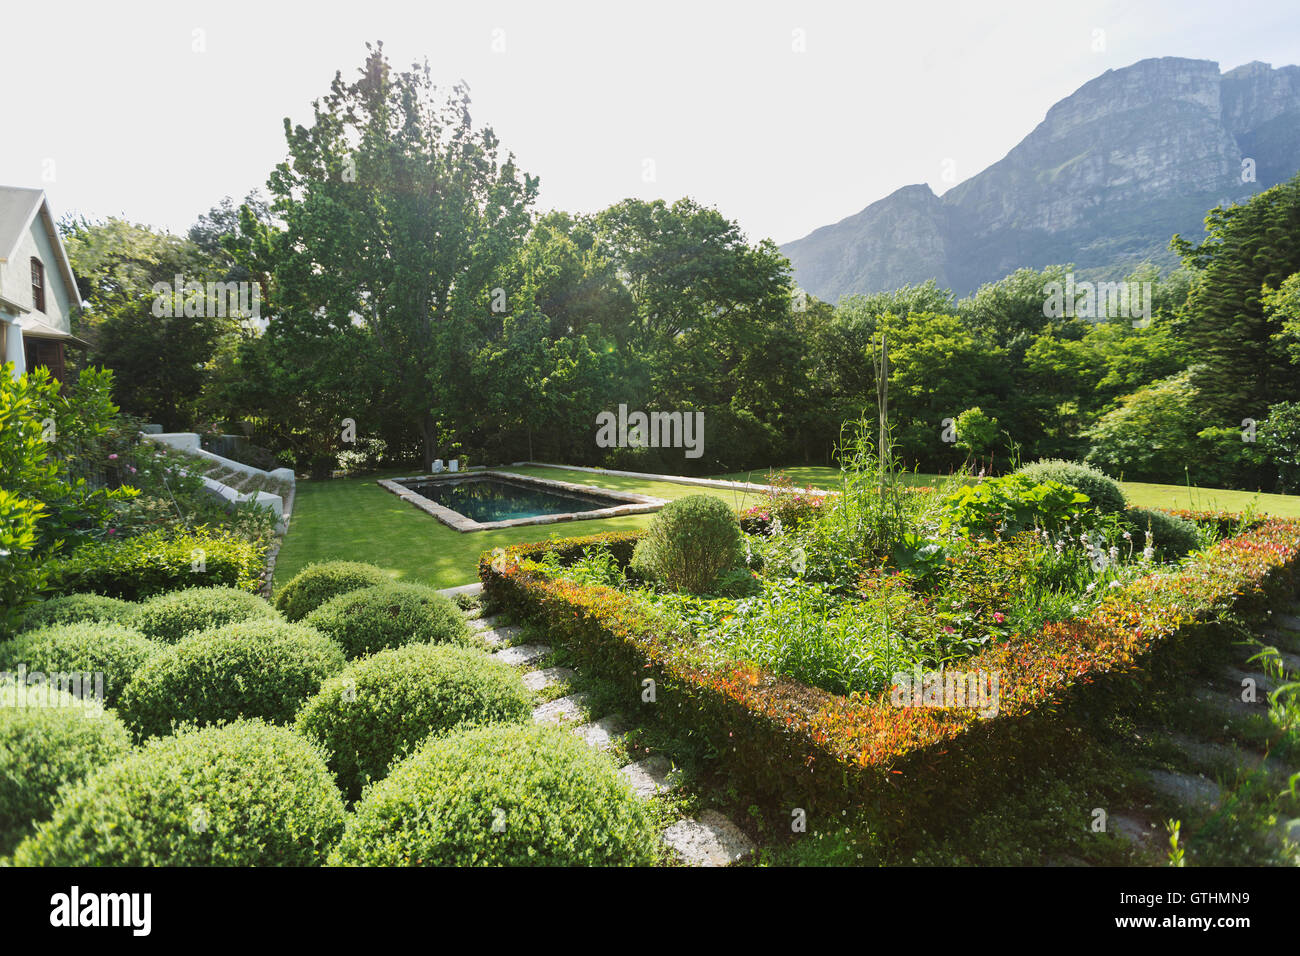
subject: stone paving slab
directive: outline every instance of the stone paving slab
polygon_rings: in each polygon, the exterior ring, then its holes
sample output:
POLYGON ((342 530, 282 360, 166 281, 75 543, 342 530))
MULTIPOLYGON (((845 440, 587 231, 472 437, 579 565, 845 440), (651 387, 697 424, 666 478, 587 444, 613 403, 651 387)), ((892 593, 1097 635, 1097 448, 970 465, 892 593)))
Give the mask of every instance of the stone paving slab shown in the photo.
POLYGON ((1261 698, 1275 687, 1275 682, 1271 677, 1259 671, 1247 670, 1236 668, 1228 668, 1224 673, 1225 680, 1229 682, 1239 695, 1247 686, 1242 682, 1248 679, 1253 680, 1257 700, 1261 698))
POLYGON ((478 631, 476 635, 490 647, 500 647, 511 642, 522 632, 522 628, 515 626, 510 626, 499 628, 494 628, 478 631))
POLYGON ((620 740, 625 734, 624 724, 617 718, 611 715, 591 723, 585 724, 575 729, 575 733, 581 737, 587 745, 593 748, 602 750, 610 748, 620 740))
POLYGON ((1125 814, 1114 814, 1109 816, 1107 823, 1108 831, 1116 834, 1136 845, 1143 848, 1149 848, 1155 844, 1157 837, 1161 835, 1160 831, 1139 819, 1125 814))
POLYGON ((670 789, 675 785, 673 769, 670 760, 660 755, 653 755, 640 761, 623 767, 620 772, 627 778, 636 794, 647 799, 670 789))
POLYGON ((576 672, 568 668, 556 666, 528 672, 523 675, 523 682, 530 691, 537 692, 554 685, 569 682, 576 676, 576 672))
POLYGON ((1153 787, 1183 804, 1190 807, 1210 808, 1217 804, 1222 793, 1218 784, 1208 778, 1164 770, 1156 769, 1147 772, 1153 787))
POLYGON ((560 698, 537 706, 533 711, 533 719, 536 724, 555 724, 576 723, 584 718, 584 707, 590 696, 584 693, 580 693, 560 698))
POLYGON ((552 647, 545 645, 531 645, 525 644, 503 649, 495 652, 492 656, 496 659, 513 666, 529 664, 544 657, 552 652, 552 647))
POLYGON ((484 617, 468 620, 467 622, 472 631, 481 631, 490 630, 494 628, 499 620, 499 616, 492 616, 490 617, 484 617))
POLYGON ((1283 614, 1277 616, 1276 623, 1282 627, 1294 631, 1300 631, 1300 616, 1293 614, 1283 614))
POLYGON ((686 864, 694 866, 726 866, 741 860, 754 851, 754 845, 743 832, 719 812, 707 809, 697 820, 684 819, 676 822, 664 831, 663 839, 681 858, 686 864))

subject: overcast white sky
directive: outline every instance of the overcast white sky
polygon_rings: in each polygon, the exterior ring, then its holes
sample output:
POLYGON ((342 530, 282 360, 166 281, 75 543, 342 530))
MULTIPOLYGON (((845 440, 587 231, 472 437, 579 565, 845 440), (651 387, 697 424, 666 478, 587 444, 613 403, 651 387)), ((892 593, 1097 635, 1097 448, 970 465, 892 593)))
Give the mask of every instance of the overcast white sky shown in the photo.
POLYGON ((1097 74, 1147 57, 1171 55, 1214 59, 1225 70, 1255 59, 1278 65, 1300 63, 1300 17, 1295 0, 1151 0, 1147 2, 756 2, 560 2, 384 2, 380 0, 292 2, 5 2, 0 10, 0 184, 45 187, 56 214, 116 215, 181 232, 225 195, 244 196, 284 157, 283 117, 305 122, 337 69, 350 77, 365 59, 364 41, 380 39, 397 67, 427 57, 438 83, 468 82, 475 122, 490 125, 526 171, 541 176, 540 208, 590 212, 626 197, 692 197, 738 220, 750 237, 787 241, 853 213, 904 184, 926 181, 939 193, 1000 158, 1042 120, 1048 107, 1097 74), (655 181, 644 181, 645 160, 653 160, 655 181), (207 49, 195 52, 197 29, 207 49))

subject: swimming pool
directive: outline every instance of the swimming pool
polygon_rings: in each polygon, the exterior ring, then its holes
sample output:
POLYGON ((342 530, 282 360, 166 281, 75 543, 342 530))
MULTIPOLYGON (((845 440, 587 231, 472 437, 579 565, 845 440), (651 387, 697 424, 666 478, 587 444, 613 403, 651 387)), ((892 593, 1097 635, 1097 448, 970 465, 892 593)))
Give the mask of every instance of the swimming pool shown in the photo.
POLYGON ((378 481, 379 485, 459 531, 465 532, 651 512, 663 506, 664 500, 647 496, 496 471, 486 470, 455 475, 429 475, 378 481))

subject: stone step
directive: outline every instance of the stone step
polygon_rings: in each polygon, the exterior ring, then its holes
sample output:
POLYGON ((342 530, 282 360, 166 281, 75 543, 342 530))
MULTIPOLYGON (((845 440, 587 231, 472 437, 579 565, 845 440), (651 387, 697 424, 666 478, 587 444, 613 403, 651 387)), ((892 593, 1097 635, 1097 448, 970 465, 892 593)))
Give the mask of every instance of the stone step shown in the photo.
POLYGON ((1165 833, 1154 825, 1127 814, 1119 813, 1108 816, 1107 825, 1108 832, 1115 833, 1141 849, 1151 849, 1165 833))
POLYGON ((1253 681, 1255 696, 1257 700, 1261 699, 1276 686, 1275 680, 1261 671, 1255 670, 1248 670, 1229 667, 1223 673, 1223 677, 1239 696, 1248 689, 1247 681, 1253 681))
POLYGON ((1239 718, 1251 715, 1263 715, 1267 713, 1267 697, 1257 689, 1255 703, 1248 703, 1241 699, 1241 687, 1234 689, 1230 687, 1226 689, 1202 687, 1192 692, 1195 699, 1211 706, 1225 715, 1239 718))
POLYGON ((1293 631, 1300 632, 1300 609, 1297 609, 1297 613, 1293 614, 1283 614, 1275 616, 1274 620, 1277 625, 1283 628, 1293 631))
POLYGON ((472 631, 479 632, 493 629, 500 618, 498 614, 490 617, 482 617, 466 621, 472 631))
POLYGON ((676 774, 669 760, 661 755, 653 755, 638 762, 626 765, 620 771, 628 780, 636 794, 646 799, 666 791, 674 787, 676 774))
POLYGON ((514 640, 521 633, 522 628, 515 626, 507 626, 509 627, 493 628, 479 631, 478 636, 490 647, 500 647, 514 640))
POLYGON ((1203 776, 1198 776, 1159 769, 1154 769, 1146 772, 1153 788, 1190 808, 1203 809, 1210 809, 1217 805, 1221 798, 1221 789, 1217 783, 1203 776))
POLYGON ((476 596, 482 592, 482 582, 476 582, 471 584, 438 590, 438 594, 451 598, 461 595, 476 596))
POLYGON ((526 644, 507 648, 494 652, 492 656, 496 659, 513 666, 530 664, 552 653, 552 647, 545 645, 530 645, 526 644))
POLYGON ((625 726, 617 717, 608 716, 596 721, 578 727, 573 731, 582 738, 587 745, 595 749, 603 750, 611 748, 626 735, 625 726))
POLYGON ((533 719, 536 724, 557 724, 576 723, 583 720, 585 715, 585 705, 590 696, 584 692, 563 697, 540 705, 533 710, 533 719))
POLYGON ((727 866, 740 861, 752 853, 755 848, 751 840, 734 824, 719 812, 708 810, 701 814, 698 820, 682 819, 668 827, 663 834, 663 841, 677 853, 684 863, 691 866, 727 866))
POLYGON ((569 668, 554 666, 525 673, 522 678, 525 685, 529 690, 535 693, 552 686, 569 682, 576 676, 576 672, 569 668))
POLYGON ((1254 771, 1259 768, 1265 760, 1264 754, 1237 746, 1212 742, 1180 734, 1172 734, 1169 739, 1190 758, 1197 767, 1206 769, 1241 768, 1254 771))

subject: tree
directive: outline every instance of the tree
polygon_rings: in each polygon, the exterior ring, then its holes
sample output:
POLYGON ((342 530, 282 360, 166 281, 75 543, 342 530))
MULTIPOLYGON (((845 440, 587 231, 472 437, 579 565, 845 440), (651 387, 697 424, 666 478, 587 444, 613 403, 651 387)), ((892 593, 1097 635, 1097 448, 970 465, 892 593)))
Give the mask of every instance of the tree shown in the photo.
POLYGON ((1300 181, 1298 177, 1257 194, 1243 205, 1212 209, 1206 218, 1207 237, 1197 246, 1176 235, 1171 244, 1195 274, 1182 319, 1188 339, 1201 365, 1193 381, 1201 397, 1202 409, 1218 422, 1231 425, 1246 417, 1259 418, 1271 402, 1300 398, 1300 381, 1278 336, 1283 331, 1280 313, 1266 311, 1264 288, 1277 289, 1285 279, 1300 270, 1300 181))
POLYGON ((1085 433, 1092 444, 1085 460, 1109 473, 1136 481, 1175 481, 1185 466, 1196 466, 1199 457, 1197 438, 1201 419, 1196 407, 1197 398, 1192 383, 1199 370, 1193 367, 1156 382, 1125 397, 1085 433))
POLYGON ((81 220, 63 223, 65 244, 79 284, 79 292, 86 305, 75 330, 90 343, 88 362, 114 371, 115 398, 124 412, 162 424, 165 430, 179 430, 192 425, 209 365, 223 338, 234 334, 238 319, 231 313, 216 316, 208 306, 207 283, 223 280, 224 269, 190 240, 112 217, 100 223, 81 220), (190 283, 204 291, 182 291, 190 283))
POLYGON ((283 227, 261 225, 246 207, 240 223, 247 231, 238 245, 253 273, 266 273, 274 323, 307 325, 324 337, 321 321, 340 333, 355 325, 365 332, 363 348, 350 356, 381 371, 384 414, 420 436, 426 468, 437 457, 448 428, 472 420, 474 410, 462 386, 473 354, 501 320, 491 312, 498 275, 523 239, 538 181, 518 171, 511 155, 502 161, 494 132, 472 127, 467 89, 457 85, 444 100, 437 100, 427 64, 394 72, 379 45, 371 46, 359 77, 349 84, 337 73, 327 96, 315 102, 311 127, 285 125, 290 155, 270 176, 271 212, 283 227))

